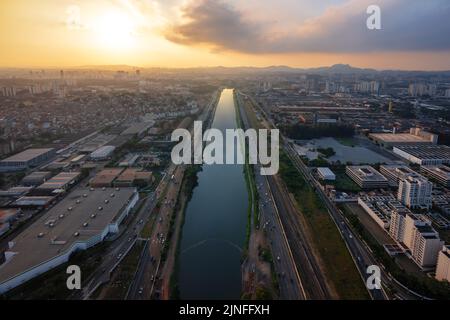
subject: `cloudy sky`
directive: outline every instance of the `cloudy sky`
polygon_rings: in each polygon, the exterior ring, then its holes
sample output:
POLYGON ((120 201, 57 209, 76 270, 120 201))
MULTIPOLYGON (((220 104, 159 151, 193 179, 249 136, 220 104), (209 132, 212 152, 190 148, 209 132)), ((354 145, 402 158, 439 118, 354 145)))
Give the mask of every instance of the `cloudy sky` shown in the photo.
POLYGON ((18 0, 0 0, 0 66, 73 66, 97 64, 124 64, 141 66, 182 67, 202 66, 287 65, 302 67, 312 67, 342 63, 348 63, 356 66, 383 69, 397 69, 450 70, 450 0, 163 0, 42 0, 38 1, 18 0), (369 30, 366 26, 367 6, 377 4, 381 10, 381 30, 369 30))

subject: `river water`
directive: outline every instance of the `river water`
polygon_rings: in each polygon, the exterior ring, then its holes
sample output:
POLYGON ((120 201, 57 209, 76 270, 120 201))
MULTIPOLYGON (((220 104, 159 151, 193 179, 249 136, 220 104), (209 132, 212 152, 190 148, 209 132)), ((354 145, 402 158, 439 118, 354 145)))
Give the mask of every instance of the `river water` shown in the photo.
MULTIPOLYGON (((241 251, 245 242, 247 218, 248 195, 243 170, 243 165, 233 164, 222 165, 218 164, 208 165, 204 164, 203 169, 198 175, 198 186, 194 189, 192 197, 186 208, 184 225, 182 231, 179 256, 178 278, 180 297, 184 299, 239 299, 241 292, 241 251)), ((237 125, 232 89, 226 89, 222 91, 211 127, 221 130, 225 134, 225 129, 234 129, 237 125)), ((239 153, 239 148, 235 149, 239 153)))

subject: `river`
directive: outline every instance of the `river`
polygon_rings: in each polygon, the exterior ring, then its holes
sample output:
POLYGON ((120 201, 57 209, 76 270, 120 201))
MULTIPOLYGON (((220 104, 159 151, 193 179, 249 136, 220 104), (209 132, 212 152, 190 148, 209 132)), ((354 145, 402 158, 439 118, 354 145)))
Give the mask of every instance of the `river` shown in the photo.
MULTIPOLYGON (((242 249, 245 243, 247 218, 248 195, 243 170, 243 165, 232 164, 222 165, 217 164, 209 165, 204 164, 202 170, 198 175, 198 185, 193 191, 192 197, 186 208, 184 225, 182 231, 178 261, 178 279, 180 299, 239 299, 241 292, 241 265, 242 249)), ((211 127, 219 129, 225 134, 225 129, 233 129, 237 127, 233 95, 233 89, 226 89, 222 91, 211 127)))

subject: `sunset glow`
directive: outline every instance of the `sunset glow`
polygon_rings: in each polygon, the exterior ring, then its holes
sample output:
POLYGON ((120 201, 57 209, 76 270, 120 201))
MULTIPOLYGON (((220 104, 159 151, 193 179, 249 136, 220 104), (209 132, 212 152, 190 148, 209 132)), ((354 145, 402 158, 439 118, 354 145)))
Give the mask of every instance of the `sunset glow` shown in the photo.
POLYGON ((267 65, 287 65, 301 67, 314 67, 336 63, 348 63, 362 67, 437 70, 450 68, 450 42, 441 37, 449 27, 448 19, 443 19, 448 8, 442 0, 436 0, 436 5, 428 5, 421 1, 379 1, 383 17, 383 30, 368 33, 365 27, 367 0, 302 1, 284 0, 278 2, 268 1, 174 0, 170 1, 110 0, 89 1, 85 0, 53 0, 33 1, 19 0, 11 1, 6 0, 0 2, 0 65, 5 67, 20 66, 74 66, 90 64, 121 64, 169 67, 267 65), (437 33, 429 24, 430 17, 439 24, 441 32, 437 33), (417 24, 411 24, 412 15, 416 15, 417 24))

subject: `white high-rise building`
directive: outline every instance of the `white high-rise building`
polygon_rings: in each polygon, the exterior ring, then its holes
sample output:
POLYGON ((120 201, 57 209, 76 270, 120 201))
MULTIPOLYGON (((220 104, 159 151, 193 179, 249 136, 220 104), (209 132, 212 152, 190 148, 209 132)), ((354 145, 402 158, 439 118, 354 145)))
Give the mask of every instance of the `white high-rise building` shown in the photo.
POLYGON ((432 204, 432 183, 425 178, 419 175, 415 176, 409 176, 401 180, 400 179, 397 199, 409 208, 430 208, 432 204))
POLYGON ((439 238, 439 234, 429 225, 422 226, 416 226, 413 230, 413 235, 411 251, 412 256, 414 261, 422 268, 428 268, 436 266, 439 252, 444 244, 444 242, 439 238))
POLYGON ((406 222, 406 217, 408 214, 412 214, 408 209, 404 208, 404 210, 393 210, 391 214, 391 218, 389 230, 389 233, 394 240, 399 243, 404 243, 405 234, 406 222))
POLYGON ((435 96, 437 92, 437 85, 435 84, 427 84, 429 85, 422 83, 413 83, 415 84, 410 84, 408 89, 409 95, 414 97, 427 95, 431 96, 435 96))
POLYGON ((435 276, 438 281, 446 281, 450 282, 450 246, 443 246, 442 250, 439 252, 436 270, 436 276, 435 276))
POLYGON ((391 236, 405 251, 409 251, 413 260, 422 268, 429 268, 436 265, 438 253, 444 242, 440 240, 438 233, 431 227, 431 223, 425 219, 420 215, 416 215, 409 211, 393 211, 391 215, 391 219, 389 232, 391 236))

